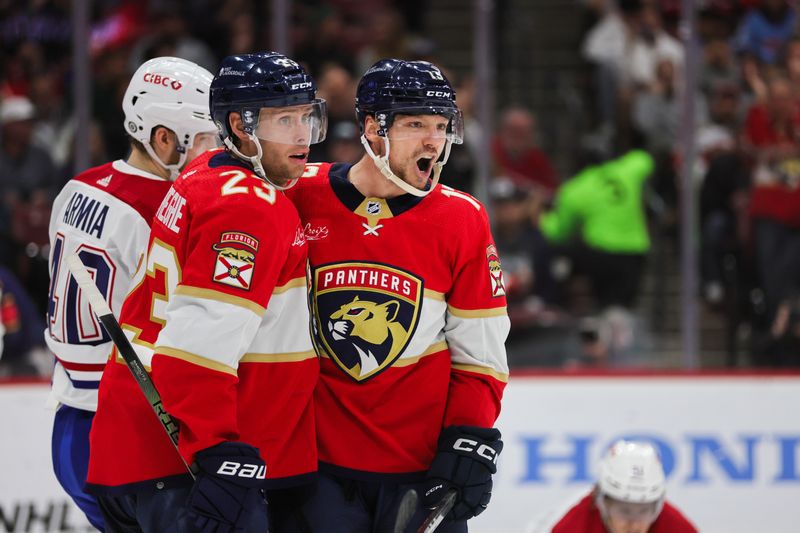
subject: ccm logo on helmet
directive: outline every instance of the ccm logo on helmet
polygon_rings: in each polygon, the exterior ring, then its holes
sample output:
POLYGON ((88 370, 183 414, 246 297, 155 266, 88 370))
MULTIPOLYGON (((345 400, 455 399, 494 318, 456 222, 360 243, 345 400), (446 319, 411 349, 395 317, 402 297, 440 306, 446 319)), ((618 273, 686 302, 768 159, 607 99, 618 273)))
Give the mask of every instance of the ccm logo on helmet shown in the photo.
POLYGON ((478 447, 478 442, 472 439, 460 438, 453 444, 453 449, 465 452, 473 452, 482 457, 496 464, 497 460, 497 453, 494 449, 484 444, 480 444, 478 447))
POLYGON ((266 465, 250 464, 244 464, 232 461, 224 461, 217 471, 216 473, 222 475, 245 478, 265 479, 266 469, 266 465))
POLYGON ((309 88, 312 86, 312 82, 302 82, 304 83, 300 83, 292 84, 291 89, 293 90, 309 88))
POLYGON ((148 72, 149 73, 145 73, 143 78, 144 82, 167 87, 171 87, 172 89, 177 91, 182 87, 182 83, 180 81, 171 79, 170 77, 148 72))
POLYGON ((447 91, 442 91, 430 90, 426 92, 426 96, 431 97, 450 98, 451 96, 451 92, 447 91))

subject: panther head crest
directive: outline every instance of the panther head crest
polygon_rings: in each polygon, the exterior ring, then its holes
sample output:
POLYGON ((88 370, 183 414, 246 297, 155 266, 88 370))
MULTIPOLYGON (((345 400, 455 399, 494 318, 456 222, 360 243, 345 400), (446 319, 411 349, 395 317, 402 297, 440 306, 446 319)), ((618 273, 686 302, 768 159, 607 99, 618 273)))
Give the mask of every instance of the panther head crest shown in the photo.
POLYGON ((360 300, 357 295, 353 301, 343 305, 336 311, 330 315, 328 323, 328 330, 334 340, 341 341, 349 338, 359 355, 360 361, 360 375, 362 376, 378 368, 382 361, 393 359, 404 346, 408 334, 404 327, 396 320, 401 304, 396 300, 390 300, 381 304, 365 300, 360 300), (374 348, 386 343, 391 342, 388 353, 380 363, 374 354, 374 348))

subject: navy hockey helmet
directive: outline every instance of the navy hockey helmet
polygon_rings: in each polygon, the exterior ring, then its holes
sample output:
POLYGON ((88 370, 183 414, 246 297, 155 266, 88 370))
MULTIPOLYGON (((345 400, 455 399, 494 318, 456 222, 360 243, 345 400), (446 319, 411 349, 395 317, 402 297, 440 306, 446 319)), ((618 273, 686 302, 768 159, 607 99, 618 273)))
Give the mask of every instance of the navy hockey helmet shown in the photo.
MULTIPOLYGON (((321 111, 325 111, 325 101, 316 98, 316 84, 313 78, 295 61, 277 52, 260 52, 251 54, 232 55, 223 59, 219 70, 211 84, 210 95, 210 108, 212 116, 218 127, 222 138, 231 137, 232 133, 229 129, 228 118, 229 112, 240 112, 246 133, 253 133, 258 123, 259 109, 266 107, 284 107, 310 104, 319 106, 321 111)), ((324 140, 325 128, 320 127, 319 142, 324 140)), ((326 124, 326 114, 322 113, 321 120, 326 124)))
POLYGON ((463 143, 463 117, 457 105, 455 91, 440 69, 431 63, 424 61, 408 61, 397 59, 383 59, 374 64, 362 77, 357 87, 356 100, 356 114, 362 133, 362 144, 382 174, 408 193, 418 196, 425 196, 436 186, 441 170, 449 156, 451 145, 463 143), (390 150, 388 132, 397 115, 438 115, 448 118, 446 141, 441 159, 435 164, 432 182, 425 191, 411 186, 395 175, 389 167, 388 156, 390 150), (377 157, 364 136, 366 116, 373 116, 378 124, 378 135, 383 138, 385 154, 377 157))
POLYGON ((313 78, 296 62, 282 54, 275 52, 260 52, 251 54, 232 55, 224 58, 210 88, 210 109, 212 118, 216 124, 221 138, 226 147, 238 156, 251 162, 258 173, 264 177, 260 159, 262 154, 260 145, 254 138, 288 144, 313 144, 321 142, 325 139, 327 127, 327 114, 325 101, 316 97, 316 84, 313 78), (263 108, 281 108, 305 105, 309 110, 301 119, 305 129, 301 141, 282 130, 283 123, 260 122, 260 113, 263 108), (230 129, 228 118, 231 112, 238 112, 241 116, 244 130, 255 142, 258 153, 255 157, 243 156, 235 146, 232 140, 235 136, 230 129))
POLYGON ((385 59, 377 62, 364 74, 358 85, 356 99, 356 111, 357 119, 363 130, 365 117, 372 114, 379 123, 380 128, 379 135, 385 135, 396 114, 432 114, 445 116, 450 119, 449 133, 456 144, 463 142, 463 121, 456 102, 456 94, 450 83, 437 66, 425 61, 408 61, 396 59, 385 59))

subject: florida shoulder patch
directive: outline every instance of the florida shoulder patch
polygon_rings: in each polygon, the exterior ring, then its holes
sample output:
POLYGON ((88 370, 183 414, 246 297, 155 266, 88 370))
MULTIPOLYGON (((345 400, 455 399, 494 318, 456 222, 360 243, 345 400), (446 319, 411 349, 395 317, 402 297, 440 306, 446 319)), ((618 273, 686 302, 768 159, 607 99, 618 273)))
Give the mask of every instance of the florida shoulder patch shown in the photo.
POLYGON ((245 233, 233 231, 222 232, 219 242, 215 243, 212 248, 217 254, 214 270, 213 281, 246 290, 250 290, 255 263, 255 254, 258 249, 259 243, 257 239, 245 233))
POLYGON ((493 243, 486 248, 487 263, 491 282, 492 297, 500 297, 506 295, 502 270, 497 249, 493 243))

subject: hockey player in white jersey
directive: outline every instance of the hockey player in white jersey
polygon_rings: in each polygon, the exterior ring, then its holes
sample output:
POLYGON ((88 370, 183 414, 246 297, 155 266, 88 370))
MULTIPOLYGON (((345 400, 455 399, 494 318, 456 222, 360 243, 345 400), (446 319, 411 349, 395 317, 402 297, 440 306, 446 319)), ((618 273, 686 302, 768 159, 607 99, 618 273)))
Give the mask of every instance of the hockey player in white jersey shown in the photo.
POLYGON ((97 406, 98 385, 112 345, 110 338, 92 313, 63 260, 76 252, 92 274, 97 286, 115 312, 119 311, 148 242, 151 221, 179 171, 196 156, 216 145, 216 128, 211 119, 208 106, 212 73, 191 62, 173 57, 159 57, 147 61, 133 75, 123 99, 124 127, 130 138, 131 152, 127 160, 118 160, 87 170, 70 180, 55 200, 50 223, 50 281, 47 330, 44 337, 55 358, 51 397, 57 407, 52 438, 53 463, 57 479, 96 528, 104 530, 103 518, 94 497, 83 490, 88 466, 89 431, 97 406))

